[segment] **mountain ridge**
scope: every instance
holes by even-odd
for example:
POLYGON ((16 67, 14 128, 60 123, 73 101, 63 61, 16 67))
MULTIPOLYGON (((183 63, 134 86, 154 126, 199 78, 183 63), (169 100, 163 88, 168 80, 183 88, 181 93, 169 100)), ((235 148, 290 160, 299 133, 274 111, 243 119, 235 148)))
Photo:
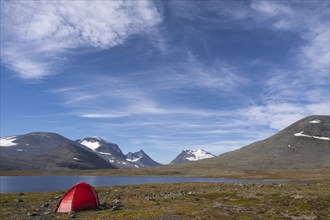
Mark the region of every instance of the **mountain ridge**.
MULTIPOLYGON (((214 167, 223 166, 241 169, 290 169, 309 168, 330 167, 330 116, 326 115, 313 115, 304 118, 292 124, 268 138, 252 143, 237 150, 225 153, 217 157, 201 159, 193 153, 203 150, 186 150, 181 152, 183 162, 192 161, 194 166, 201 164, 214 167)), ((85 155, 85 151, 95 153, 99 158, 116 167, 129 167, 136 168, 146 166, 135 162, 147 157, 143 150, 133 153, 123 154, 118 145, 112 143, 104 140, 98 137, 92 137, 73 141, 58 134, 50 132, 33 132, 23 135, 10 136, 1 138, 0 146, 1 169, 12 169, 24 166, 24 169, 36 169, 41 166, 42 157, 50 155, 58 147, 64 144, 69 148, 72 156, 68 159, 78 158, 72 153, 77 151, 76 148, 83 149, 85 155), (32 158, 36 164, 29 164, 26 158, 32 158), (110 156, 119 155, 120 160, 116 161, 116 159, 110 156), (88 146, 80 144, 84 141, 88 142, 88 146)), ((84 167, 92 167, 96 164, 85 164, 84 167)), ((68 164, 74 167, 79 165, 71 162, 68 164)), ((175 165, 175 158, 171 163, 175 165)), ((102 163, 96 163, 103 166, 102 163)))
POLYGON ((0 140, 0 159, 1 157, 0 169, 4 170, 13 169, 44 169, 51 170, 71 168, 74 169, 89 169, 112 168, 139 168, 149 166, 156 166, 160 164, 151 159, 143 150, 135 153, 141 154, 139 160, 135 162, 129 160, 125 154, 123 153, 118 145, 105 140, 99 137, 88 137, 74 141, 67 138, 59 134, 51 132, 32 132, 26 134, 3 137, 0 140), (85 159, 80 161, 79 157, 85 159), (62 152, 67 152, 66 154, 62 152))

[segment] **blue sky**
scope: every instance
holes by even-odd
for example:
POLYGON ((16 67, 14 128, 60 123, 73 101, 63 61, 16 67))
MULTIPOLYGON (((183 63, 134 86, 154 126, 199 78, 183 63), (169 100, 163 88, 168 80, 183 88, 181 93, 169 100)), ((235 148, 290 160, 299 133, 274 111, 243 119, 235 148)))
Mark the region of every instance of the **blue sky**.
POLYGON ((55 132, 72 139, 77 139, 89 136, 98 136, 118 144, 125 153, 143 148, 154 159, 162 163, 167 163, 183 150, 201 148, 215 154, 220 154, 243 146, 271 135, 303 117, 314 114, 329 114, 329 2, 325 1, 119 1, 1 1, 1 136, 20 134, 36 131, 46 131, 55 132))

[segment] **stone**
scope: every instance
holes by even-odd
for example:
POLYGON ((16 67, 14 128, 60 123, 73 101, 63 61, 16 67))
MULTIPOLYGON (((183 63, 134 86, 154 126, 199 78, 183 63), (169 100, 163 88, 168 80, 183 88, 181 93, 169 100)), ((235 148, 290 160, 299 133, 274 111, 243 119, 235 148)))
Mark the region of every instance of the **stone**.
POLYGON ((113 203, 118 204, 122 203, 121 202, 119 199, 115 199, 114 198, 113 203))
POLYGON ((112 206, 110 210, 113 211, 119 210, 121 208, 118 206, 113 206, 113 208, 112 206))
POLYGON ((76 213, 73 211, 69 213, 69 217, 72 218, 76 218, 76 213))
POLYGON ((31 216, 38 216, 38 213, 36 212, 31 212, 30 214, 30 212, 26 215, 31 216))
POLYGON ((44 208, 49 207, 50 204, 49 203, 45 203, 40 207, 44 208))

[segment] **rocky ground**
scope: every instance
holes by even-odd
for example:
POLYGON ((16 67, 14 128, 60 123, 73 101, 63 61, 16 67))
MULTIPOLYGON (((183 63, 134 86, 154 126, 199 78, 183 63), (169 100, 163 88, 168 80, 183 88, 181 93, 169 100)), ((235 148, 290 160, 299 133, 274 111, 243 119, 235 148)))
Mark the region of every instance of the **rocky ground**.
POLYGON ((159 219, 165 220, 186 219, 330 219, 330 183, 308 184, 279 184, 225 183, 180 183, 178 184, 161 184, 133 185, 109 187, 96 187, 101 205, 99 209, 66 214, 54 213, 64 191, 60 192, 0 194, 0 219, 69 219, 73 218, 82 219, 159 219))

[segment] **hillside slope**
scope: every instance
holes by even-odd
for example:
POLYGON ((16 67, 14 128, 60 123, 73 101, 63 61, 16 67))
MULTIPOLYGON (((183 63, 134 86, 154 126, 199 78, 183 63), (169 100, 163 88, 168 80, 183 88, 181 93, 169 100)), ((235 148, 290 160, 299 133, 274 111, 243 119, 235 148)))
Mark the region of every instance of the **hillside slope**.
POLYGON ((219 156, 216 160, 227 166, 258 169, 281 168, 310 168, 325 167, 330 165, 330 144, 329 140, 330 134, 330 116, 311 116, 300 120, 272 136, 264 140, 256 142, 235 151, 226 153, 219 156))

